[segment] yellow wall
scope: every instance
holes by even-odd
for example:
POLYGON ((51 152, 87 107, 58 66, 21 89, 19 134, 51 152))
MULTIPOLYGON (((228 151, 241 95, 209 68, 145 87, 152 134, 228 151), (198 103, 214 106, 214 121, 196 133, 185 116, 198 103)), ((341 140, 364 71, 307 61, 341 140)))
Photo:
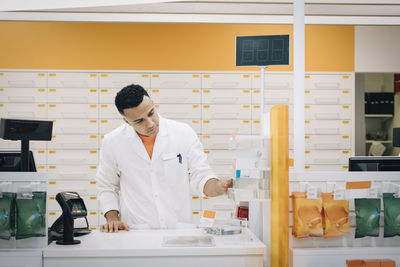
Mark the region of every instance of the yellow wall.
MULTIPOLYGON (((235 36, 256 35, 292 34, 293 25, 201 24, 166 24, 144 23, 86 23, 42 22, 0 22, 0 31, 2 38, 0 45, 0 68, 23 69, 59 69, 156 70, 207 70, 211 71, 252 70, 258 70, 253 67, 235 67, 235 36)), ((354 27, 342 26, 307 26, 306 31, 306 71, 354 71, 354 27), (331 39, 341 39, 338 46, 329 43, 331 39), (330 53, 323 53, 328 46, 330 53)), ((272 66, 267 70, 280 71, 292 71, 294 67, 290 66, 272 66)))

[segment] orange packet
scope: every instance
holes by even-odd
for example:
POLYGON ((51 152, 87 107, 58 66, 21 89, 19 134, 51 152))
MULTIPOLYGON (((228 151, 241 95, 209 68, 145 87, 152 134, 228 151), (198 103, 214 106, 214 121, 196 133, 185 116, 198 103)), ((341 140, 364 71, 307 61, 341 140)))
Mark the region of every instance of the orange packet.
POLYGON ((322 208, 322 199, 306 199, 306 192, 293 192, 292 196, 293 206, 293 215, 294 221, 292 234, 297 238, 303 238, 311 236, 323 236, 322 221, 322 214, 321 216, 322 208))
POLYGON ((324 237, 326 238, 333 237, 337 237, 346 235, 350 234, 349 206, 349 200, 333 200, 333 193, 323 193, 322 196, 323 200, 324 230, 324 237))

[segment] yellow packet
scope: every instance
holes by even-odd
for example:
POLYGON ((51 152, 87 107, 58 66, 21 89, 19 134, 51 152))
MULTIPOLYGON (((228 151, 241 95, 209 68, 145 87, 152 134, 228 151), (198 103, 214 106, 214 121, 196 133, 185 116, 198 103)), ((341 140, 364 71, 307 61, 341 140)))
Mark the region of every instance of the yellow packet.
POLYGON ((347 235, 350 233, 349 207, 349 200, 335 200, 327 200, 323 202, 324 216, 324 220, 325 224, 324 229, 324 237, 326 238, 333 237, 337 237, 347 235))
POLYGON ((322 219, 322 214, 321 216, 322 208, 322 199, 306 199, 306 192, 292 192, 293 210, 293 216, 294 220, 292 234, 297 238, 303 238, 311 236, 323 236, 322 219))

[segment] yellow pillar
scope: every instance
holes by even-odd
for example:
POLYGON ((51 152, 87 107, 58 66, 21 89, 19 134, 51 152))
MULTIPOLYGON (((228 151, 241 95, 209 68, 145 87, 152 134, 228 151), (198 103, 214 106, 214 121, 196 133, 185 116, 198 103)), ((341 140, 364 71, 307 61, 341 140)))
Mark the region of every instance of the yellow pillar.
POLYGON ((271 145, 271 179, 270 183, 271 191, 271 237, 270 260, 270 267, 289 267, 289 149, 288 126, 288 105, 277 105, 272 108, 270 113, 271 145))

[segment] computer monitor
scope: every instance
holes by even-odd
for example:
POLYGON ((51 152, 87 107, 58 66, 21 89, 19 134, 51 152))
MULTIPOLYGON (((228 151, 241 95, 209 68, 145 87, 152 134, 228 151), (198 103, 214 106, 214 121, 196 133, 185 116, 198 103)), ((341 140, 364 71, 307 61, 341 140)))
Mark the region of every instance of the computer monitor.
POLYGON ((400 157, 396 156, 383 156, 379 157, 365 156, 361 156, 357 157, 349 157, 349 171, 400 171, 400 157))
MULTIPOLYGON (((21 172, 22 166, 22 159, 21 152, 19 151, 0 151, 0 172, 21 172)), ((25 171, 32 172, 37 172, 33 154, 32 151, 29 151, 29 169, 25 171)))

